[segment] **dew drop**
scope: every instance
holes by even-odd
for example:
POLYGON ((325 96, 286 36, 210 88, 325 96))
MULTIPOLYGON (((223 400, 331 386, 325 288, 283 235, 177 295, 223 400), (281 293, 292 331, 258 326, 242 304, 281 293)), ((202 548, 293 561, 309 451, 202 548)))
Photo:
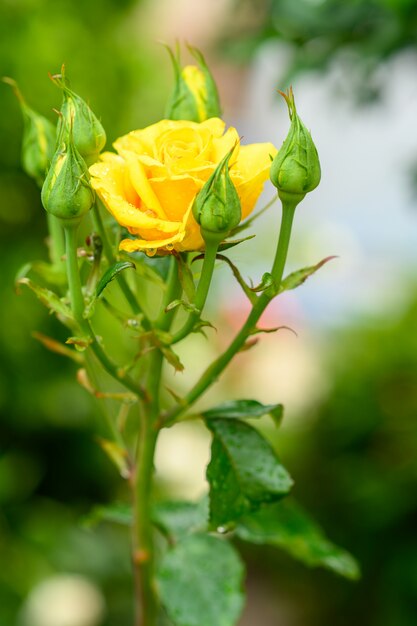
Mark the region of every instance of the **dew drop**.
POLYGON ((169 252, 170 251, 174 249, 174 244, 170 243, 166 245, 166 248, 169 252))
POLYGON ((146 250, 146 252, 147 256, 151 257, 155 256, 156 252, 156 249, 154 248, 150 248, 146 250))

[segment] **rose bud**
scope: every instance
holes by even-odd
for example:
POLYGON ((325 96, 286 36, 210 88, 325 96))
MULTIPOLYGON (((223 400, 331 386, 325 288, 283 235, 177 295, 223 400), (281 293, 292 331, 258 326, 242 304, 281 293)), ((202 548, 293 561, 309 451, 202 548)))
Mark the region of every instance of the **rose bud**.
POLYGON ((3 78, 4 82, 11 85, 19 102, 23 116, 24 122, 24 127, 21 156, 23 169, 41 187, 45 179, 46 173, 54 152, 56 140, 56 128, 48 119, 36 112, 28 106, 21 93, 16 82, 12 79, 8 78, 3 78))
POLYGON ((69 86, 63 66, 60 75, 56 75, 52 77, 53 82, 61 88, 63 93, 63 103, 61 109, 61 113, 60 120, 58 124, 58 143, 67 142, 69 129, 72 126, 73 141, 78 152, 89 166, 97 161, 100 153, 106 142, 106 133, 101 123, 84 100, 75 93, 69 86))
POLYGON ((241 219, 241 205, 239 197, 229 172, 229 161, 235 148, 235 145, 225 156, 195 198, 192 209, 194 218, 200 226, 202 236, 205 241, 208 239, 217 239, 220 241, 226 237, 230 231, 238 225, 241 219))
POLYGON ((181 69, 179 55, 175 56, 172 51, 168 48, 173 64, 176 82, 174 89, 169 99, 166 112, 166 118, 173 120, 184 120, 198 122, 202 122, 212 117, 220 117, 221 113, 217 88, 209 69, 201 52, 189 46, 189 50, 197 61, 198 65, 189 65, 181 69))
POLYGON ((270 170, 271 181, 278 190, 278 194, 282 202, 294 207, 301 202, 307 193, 313 190, 318 186, 321 176, 320 164, 318 154, 310 133, 298 116, 295 104, 293 91, 291 87, 287 93, 280 92, 287 102, 291 124, 288 134, 282 146, 273 160, 270 170))
POLYGON ((67 143, 61 143, 52 160, 41 194, 42 203, 47 212, 63 220, 74 223, 90 210, 94 201, 94 191, 90 185, 88 169, 85 162, 76 148, 72 139, 72 134, 69 130, 67 143))

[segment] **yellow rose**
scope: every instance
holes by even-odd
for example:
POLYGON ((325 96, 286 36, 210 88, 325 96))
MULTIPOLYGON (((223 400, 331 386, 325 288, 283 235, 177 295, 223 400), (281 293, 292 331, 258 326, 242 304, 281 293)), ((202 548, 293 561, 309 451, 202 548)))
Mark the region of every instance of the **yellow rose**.
POLYGON ((101 155, 101 161, 91 166, 92 185, 114 218, 137 237, 122 240, 120 249, 130 252, 141 250, 153 255, 158 249, 183 251, 203 249, 204 243, 191 211, 194 199, 221 159, 237 144, 231 161, 230 174, 241 201, 243 219, 252 211, 268 177, 271 159, 278 152, 271 143, 253 144, 241 147, 237 130, 231 127, 225 132, 225 124, 220 118, 211 118, 201 123, 163 120, 144 129, 134 131, 118 139, 114 144, 117 154, 107 152, 101 155))

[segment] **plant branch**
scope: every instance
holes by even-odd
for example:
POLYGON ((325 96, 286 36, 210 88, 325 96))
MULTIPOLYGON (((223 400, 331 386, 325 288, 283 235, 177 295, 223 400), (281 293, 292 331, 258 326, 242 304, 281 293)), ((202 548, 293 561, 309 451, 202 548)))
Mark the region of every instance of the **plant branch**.
POLYGON ((196 310, 190 313, 182 328, 177 331, 172 338, 171 345, 172 345, 180 341, 188 335, 193 330, 194 326, 201 316, 207 297, 213 274, 218 246, 218 242, 207 241, 202 269, 200 279, 197 288, 194 303, 196 310))
POLYGON ((174 423, 178 417, 190 408, 200 397, 218 378, 236 354, 241 350, 249 336, 252 334, 261 315, 278 291, 281 283, 289 246, 295 207, 284 205, 279 238, 277 249, 271 272, 274 282, 274 292, 265 291, 257 299, 246 321, 225 352, 208 367, 197 382, 183 399, 181 403, 168 412, 162 418, 165 427, 174 423))
POLYGON ((146 397, 146 391, 130 377, 123 374, 116 364, 109 358, 98 341, 96 336, 88 320, 84 318, 84 310, 85 306, 79 272, 77 253, 77 238, 78 226, 66 225, 65 229, 66 257, 68 280, 72 310, 76 321, 81 330, 91 342, 89 346, 105 370, 116 380, 144 400, 146 397))

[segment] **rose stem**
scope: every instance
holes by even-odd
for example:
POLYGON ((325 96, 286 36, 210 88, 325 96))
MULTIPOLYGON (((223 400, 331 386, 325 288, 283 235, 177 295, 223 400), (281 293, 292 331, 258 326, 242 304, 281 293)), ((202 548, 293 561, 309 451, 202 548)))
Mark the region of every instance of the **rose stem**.
POLYGON ((207 241, 206 244, 204 259, 199 282, 197 288, 195 298, 193 303, 197 310, 190 313, 188 318, 182 328, 175 333, 170 343, 175 344, 184 338, 192 331, 195 324, 200 318, 206 301, 213 274, 219 242, 207 241))
MULTIPOLYGON (((165 426, 170 425, 176 421, 178 417, 192 406, 196 401, 218 378, 236 354, 240 351, 244 344, 255 328, 260 317, 274 296, 264 292, 258 297, 245 323, 225 352, 208 367, 194 386, 183 399, 181 403, 162 416, 165 426)), ((289 246, 293 220, 296 206, 284 205, 277 249, 271 273, 277 291, 281 283, 289 246)))
POLYGON ((142 399, 146 397, 145 391, 132 378, 127 375, 122 375, 117 366, 106 354, 98 341, 88 320, 84 318, 84 311, 85 305, 82 290, 78 264, 77 251, 77 240, 78 224, 72 225, 65 224, 66 262, 72 312, 81 331, 91 342, 89 346, 105 370, 120 383, 142 399))
MULTIPOLYGON (((148 402, 144 402, 138 439, 135 470, 133 476, 133 521, 132 534, 136 616, 135 626, 155 626, 157 621, 159 605, 155 587, 155 562, 153 534, 151 515, 152 482, 154 467, 154 457, 159 429, 159 416, 160 408, 159 399, 163 360, 163 353, 158 349, 154 349, 150 355, 147 385, 148 402)), ((165 309, 169 302, 180 295, 180 287, 176 262, 173 257, 167 281, 167 287, 160 312, 156 324, 160 330, 168 331, 176 311, 165 313, 165 309)))

